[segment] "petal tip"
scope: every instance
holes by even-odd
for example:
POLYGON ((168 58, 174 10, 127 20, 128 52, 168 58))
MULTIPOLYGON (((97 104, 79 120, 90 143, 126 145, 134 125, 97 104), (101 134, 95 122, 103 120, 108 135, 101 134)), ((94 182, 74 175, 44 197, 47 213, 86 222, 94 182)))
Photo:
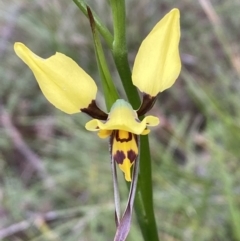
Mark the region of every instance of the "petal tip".
POLYGON ((85 125, 86 130, 91 131, 98 131, 99 130, 98 125, 100 121, 96 119, 91 119, 93 120, 88 121, 85 125))
POLYGON ((13 48, 14 46, 14 50, 16 54, 20 53, 23 49, 25 47, 27 47, 25 45, 20 42, 15 42, 13 48))
POLYGON ((174 14, 179 16, 180 14, 180 12, 178 8, 174 8, 169 12, 172 13, 170 12, 174 13, 174 14))
POLYGON ((15 42, 14 45, 14 49, 19 47, 23 45, 23 43, 19 42, 15 42))

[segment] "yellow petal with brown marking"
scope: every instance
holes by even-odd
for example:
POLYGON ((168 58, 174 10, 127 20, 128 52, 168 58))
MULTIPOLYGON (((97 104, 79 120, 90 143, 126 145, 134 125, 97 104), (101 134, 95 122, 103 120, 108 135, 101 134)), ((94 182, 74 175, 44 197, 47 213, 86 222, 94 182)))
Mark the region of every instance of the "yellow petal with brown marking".
POLYGON ((112 157, 116 162, 119 166, 119 167, 123 172, 125 176, 126 181, 130 181, 132 180, 131 173, 131 167, 134 163, 138 155, 138 149, 137 136, 132 133, 126 131, 120 130, 115 130, 111 139, 113 143, 110 143, 112 151, 112 157))

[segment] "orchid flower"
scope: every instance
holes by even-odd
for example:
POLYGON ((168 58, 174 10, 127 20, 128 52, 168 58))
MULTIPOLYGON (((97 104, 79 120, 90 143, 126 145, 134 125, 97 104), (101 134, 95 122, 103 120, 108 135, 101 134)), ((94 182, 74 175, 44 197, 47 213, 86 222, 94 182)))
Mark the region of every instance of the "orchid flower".
MULTIPOLYGON (((112 160, 117 164, 124 174, 126 181, 131 181, 134 175, 137 178, 138 173, 132 174, 131 168, 138 158, 139 148, 139 135, 146 135, 150 132, 149 127, 158 125, 159 119, 154 116, 147 116, 140 120, 140 116, 145 115, 152 107, 156 100, 157 94, 172 86, 180 73, 181 65, 178 48, 180 36, 179 17, 179 13, 178 9, 172 9, 163 19, 158 22, 142 43, 136 56, 132 72, 132 79, 133 83, 143 95, 142 99, 142 103, 138 110, 134 110, 128 102, 120 98, 113 104, 109 113, 105 112, 98 107, 96 101, 97 87, 93 79, 75 62, 64 54, 58 53, 46 59, 41 58, 35 54, 22 43, 15 43, 14 48, 16 53, 29 67, 32 71, 44 95, 55 107, 68 114, 74 114, 79 112, 83 112, 94 118, 84 125, 88 131, 97 131, 100 138, 110 137, 110 149, 112 160)), ((133 203, 134 196, 130 201, 133 203)), ((135 190, 136 188, 136 179, 135 181, 135 190)), ((126 240, 121 238, 118 240, 126 240)))

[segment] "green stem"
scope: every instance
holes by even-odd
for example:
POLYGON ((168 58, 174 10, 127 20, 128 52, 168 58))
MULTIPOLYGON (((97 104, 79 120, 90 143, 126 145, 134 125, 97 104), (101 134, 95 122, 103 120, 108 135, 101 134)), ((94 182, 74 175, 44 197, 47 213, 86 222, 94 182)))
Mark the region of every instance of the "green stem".
POLYGON ((153 198, 152 183, 152 182, 151 159, 149 145, 148 136, 144 135, 142 135, 140 140, 140 172, 139 183, 142 199, 143 204, 144 204, 146 216, 144 220, 144 227, 148 227, 141 231, 145 234, 145 240, 157 241, 159 240, 158 235, 156 222, 154 212, 153 198))
POLYGON ((137 91, 135 86, 132 83, 131 75, 131 71, 129 66, 127 53, 126 40, 126 24, 125 5, 125 1, 123 0, 110 0, 110 2, 112 10, 114 30, 114 39, 112 49, 113 57, 123 85, 129 101, 132 105, 134 109, 135 109, 139 108, 140 104, 140 99, 137 91))
MULTIPOLYGON (((94 22, 95 20, 96 27, 105 40, 109 48, 112 49, 113 41, 113 37, 109 30, 107 29, 101 21, 99 17, 97 16, 95 12, 92 12, 94 17, 94 22)), ((87 18, 88 17, 87 6, 87 4, 82 0, 73 0, 73 1, 84 14, 87 18)))
MULTIPOLYGON (((148 138, 147 136, 141 136, 140 153, 140 173, 139 177, 137 194, 135 198, 135 208, 136 214, 144 240, 149 241, 159 241, 158 236, 156 223, 154 214, 153 201, 152 185, 151 162, 148 138)), ((115 63, 122 81, 123 86, 127 95, 129 101, 136 110, 140 105, 140 99, 136 87, 132 84, 131 73, 128 61, 126 42, 126 31, 125 0, 110 0, 112 11, 113 16, 114 32, 114 40, 112 48, 112 51, 115 63)))

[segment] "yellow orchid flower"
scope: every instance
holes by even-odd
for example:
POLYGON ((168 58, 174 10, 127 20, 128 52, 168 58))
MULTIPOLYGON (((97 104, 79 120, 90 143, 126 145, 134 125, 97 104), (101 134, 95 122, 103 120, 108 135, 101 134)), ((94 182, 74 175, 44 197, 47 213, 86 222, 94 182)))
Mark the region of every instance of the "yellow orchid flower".
POLYGON ((90 131, 98 131, 99 138, 105 138, 110 136, 111 152, 112 159, 116 162, 124 173, 126 181, 131 181, 132 177, 131 172, 131 167, 136 160, 138 153, 138 135, 147 135, 150 131, 147 126, 156 126, 159 122, 158 118, 153 116, 146 116, 141 122, 138 118, 151 109, 156 99, 158 93, 172 86, 180 72, 181 65, 178 48, 180 36, 179 17, 179 13, 178 9, 173 9, 161 20, 157 24, 141 44, 134 63, 132 77, 133 83, 143 94, 143 100, 139 110, 133 110, 132 106, 124 100, 120 99, 115 102, 108 114, 98 108, 95 99, 96 99, 97 87, 92 78, 70 58, 63 54, 57 53, 49 58, 43 59, 36 55, 22 43, 15 43, 14 48, 16 53, 29 67, 32 71, 45 97, 57 108, 69 114, 80 112, 86 113, 95 119, 89 121, 86 125, 86 129, 90 131))
POLYGON ((126 181, 131 181, 131 174, 130 170, 132 165, 136 159, 138 155, 138 146, 137 135, 141 135, 148 134, 150 131, 146 128, 149 126, 154 126, 158 125, 159 121, 158 117, 150 116, 146 116, 141 122, 138 118, 137 113, 132 107, 129 103, 122 99, 118 99, 113 105, 106 121, 102 122, 98 119, 94 119, 85 124, 86 129, 90 131, 99 131, 98 135, 101 138, 105 138, 111 135, 111 154, 114 160, 116 161, 120 168, 124 172, 126 181))

